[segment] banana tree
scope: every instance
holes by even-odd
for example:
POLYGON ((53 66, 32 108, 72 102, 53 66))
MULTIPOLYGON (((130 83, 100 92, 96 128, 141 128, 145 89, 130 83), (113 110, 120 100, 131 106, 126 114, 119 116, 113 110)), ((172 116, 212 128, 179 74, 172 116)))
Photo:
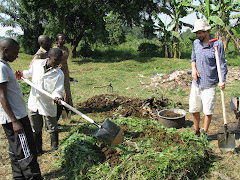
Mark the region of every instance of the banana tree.
POLYGON ((161 33, 160 40, 163 43, 165 55, 165 58, 169 58, 171 55, 168 54, 171 53, 171 46, 169 45, 173 44, 170 42, 172 42, 171 35, 170 31, 168 31, 167 27, 163 22, 158 16, 158 15, 155 14, 155 19, 157 20, 158 24, 159 25, 155 25, 155 30, 161 33))
POLYGON ((183 27, 184 26, 192 28, 192 25, 184 22, 180 19, 184 17, 185 17, 194 11, 191 11, 192 7, 191 2, 193 1, 191 0, 170 0, 172 1, 167 1, 165 4, 165 6, 159 7, 159 12, 165 14, 171 18, 171 22, 165 26, 167 26, 167 29, 170 28, 170 32, 172 37, 173 43, 174 58, 177 58, 177 52, 179 52, 179 43, 181 40, 181 38, 180 33, 183 27))
POLYGON ((229 40, 232 38, 237 46, 239 48, 240 48, 239 44, 239 40, 240 32, 238 27, 237 26, 238 23, 240 18, 240 13, 239 15, 240 9, 240 0, 210 0, 206 0, 204 1, 200 0, 200 6, 196 6, 195 8, 198 12, 197 14, 201 13, 202 16, 205 16, 209 24, 210 25, 216 29, 215 36, 223 41, 225 50, 227 49, 229 40), (233 25, 231 25, 230 20, 236 20, 236 23, 233 25))

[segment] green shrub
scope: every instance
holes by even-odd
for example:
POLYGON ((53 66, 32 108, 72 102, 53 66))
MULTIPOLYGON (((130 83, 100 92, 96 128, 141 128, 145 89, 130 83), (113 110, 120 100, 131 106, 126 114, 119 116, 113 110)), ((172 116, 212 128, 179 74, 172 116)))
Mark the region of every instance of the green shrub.
POLYGON ((156 45, 157 44, 147 43, 141 43, 138 48, 138 52, 140 53, 140 56, 148 56, 152 57, 155 56, 159 56, 161 49, 160 51, 160 46, 156 45))
POLYGON ((91 57, 92 52, 91 47, 88 43, 84 43, 81 47, 80 51, 79 52, 81 56, 87 57, 91 57))

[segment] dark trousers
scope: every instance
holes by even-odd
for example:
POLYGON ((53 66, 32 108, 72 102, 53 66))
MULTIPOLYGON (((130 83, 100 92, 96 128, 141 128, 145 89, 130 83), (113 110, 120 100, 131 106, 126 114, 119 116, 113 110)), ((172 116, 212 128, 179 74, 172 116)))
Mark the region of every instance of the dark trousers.
POLYGON ((57 122, 59 120, 63 110, 64 106, 62 105, 57 104, 57 122))
POLYGON ((16 180, 42 180, 42 178, 38 162, 37 161, 37 156, 36 149, 34 141, 33 134, 28 117, 27 116, 19 120, 22 125, 24 129, 24 134, 19 135, 14 132, 12 127, 12 123, 8 123, 2 125, 8 140, 9 144, 9 154, 11 161, 12 170, 13 178, 16 180))

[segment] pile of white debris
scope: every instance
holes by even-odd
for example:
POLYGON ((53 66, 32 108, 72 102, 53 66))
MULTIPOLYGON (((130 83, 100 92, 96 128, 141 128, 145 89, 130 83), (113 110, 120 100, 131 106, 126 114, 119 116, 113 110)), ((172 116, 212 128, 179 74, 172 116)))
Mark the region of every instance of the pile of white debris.
MULTIPOLYGON (((146 88, 155 87, 167 89, 166 88, 172 89, 176 87, 177 86, 190 86, 192 82, 192 77, 191 73, 192 73, 191 69, 186 69, 188 70, 176 70, 171 72, 167 74, 156 73, 156 75, 152 76, 150 82, 142 82, 140 79, 140 83, 144 86, 144 90, 146 88)), ((240 80, 240 72, 239 68, 230 66, 229 68, 228 66, 227 83, 230 83, 236 80, 240 80)), ((139 74, 140 77, 143 77, 143 75, 139 74)))

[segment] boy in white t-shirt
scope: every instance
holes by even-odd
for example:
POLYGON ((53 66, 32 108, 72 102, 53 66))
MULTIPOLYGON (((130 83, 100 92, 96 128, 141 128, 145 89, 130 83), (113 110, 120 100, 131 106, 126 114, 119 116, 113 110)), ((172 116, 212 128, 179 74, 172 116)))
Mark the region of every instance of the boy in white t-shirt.
POLYGON ((20 87, 14 74, 8 62, 12 62, 18 57, 18 53, 20 48, 18 43, 14 40, 10 38, 7 38, 0 41, 0 106, 0 121, 7 137, 9 144, 9 155, 11 160, 12 172, 14 179, 29 179, 40 180, 42 179, 40 170, 39 165, 37 161, 37 156, 36 149, 33 137, 33 134, 29 120, 27 115, 26 106, 20 87))

